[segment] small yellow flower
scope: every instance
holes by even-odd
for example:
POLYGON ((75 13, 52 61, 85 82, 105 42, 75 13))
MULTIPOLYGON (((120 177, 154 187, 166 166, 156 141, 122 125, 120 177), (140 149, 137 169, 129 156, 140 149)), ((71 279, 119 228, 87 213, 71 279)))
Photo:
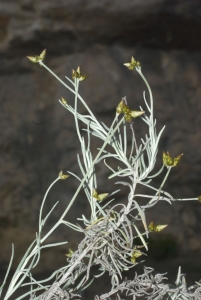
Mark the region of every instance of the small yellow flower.
POLYGON ((131 261, 133 263, 135 263, 137 258, 143 255, 143 253, 135 247, 134 247, 133 251, 134 250, 133 254, 132 252, 131 261))
POLYGON ((62 181, 63 180, 67 179, 70 175, 67 175, 63 174, 63 171, 60 171, 59 173, 59 177, 62 181))
POLYGON ((127 67, 128 67, 129 70, 134 70, 135 68, 140 66, 140 62, 135 60, 133 56, 131 59, 131 61, 132 62, 123 64, 127 67))
POLYGON ((44 49, 39 56, 27 56, 28 59, 34 63, 39 63, 39 62, 44 60, 46 55, 46 49, 44 49))
POLYGON ((66 106, 67 104, 67 100, 66 102, 65 98, 61 97, 61 100, 62 104, 66 106))
POLYGON ((179 161, 183 155, 183 153, 182 153, 175 158, 172 158, 169 153, 170 152, 165 153, 164 151, 163 153, 163 164, 168 167, 173 167, 177 166, 177 165, 179 161))
POLYGON ((86 80, 87 76, 82 74, 81 73, 79 65, 76 71, 72 69, 72 79, 78 78, 77 79, 81 81, 82 81, 86 80))
POLYGON ((65 255, 69 258, 71 258, 73 255, 74 251, 73 250, 69 248, 69 252, 65 255))
POLYGON ((94 198, 98 201, 102 201, 107 197, 109 193, 98 194, 98 192, 94 189, 92 193, 93 198, 94 198))
POLYGON ((169 225, 158 225, 156 226, 153 221, 149 224, 148 228, 150 232, 160 232, 161 231, 169 225))
POLYGON ((136 117, 140 116, 146 112, 144 111, 135 111, 130 109, 126 104, 124 99, 122 99, 116 108, 116 112, 119 114, 123 113, 124 115, 124 117, 127 122, 131 122, 132 120, 132 118, 136 118, 136 117))

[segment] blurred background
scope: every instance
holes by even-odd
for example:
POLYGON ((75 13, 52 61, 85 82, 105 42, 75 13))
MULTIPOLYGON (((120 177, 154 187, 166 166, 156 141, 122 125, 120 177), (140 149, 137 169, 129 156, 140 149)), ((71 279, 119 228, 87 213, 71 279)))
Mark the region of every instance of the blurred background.
MULTIPOLYGON (((173 169, 165 187, 175 198, 198 197, 201 193, 201 4, 200 0, 117 0, 113 1, 77 0, 0 0, 0 7, 0 240, 0 274, 3 279, 11 254, 11 243, 15 243, 15 256, 12 269, 13 272, 38 229, 38 214, 43 195, 60 170, 78 172, 76 155, 80 150, 72 116, 59 104, 58 99, 62 96, 73 106, 73 95, 44 69, 28 61, 26 55, 38 55, 43 49, 47 48, 46 64, 65 81, 65 76, 71 76, 71 70, 79 65, 88 79, 80 84, 80 93, 94 112, 98 119, 109 125, 115 114, 115 108, 123 96, 127 96, 128 106, 137 110, 140 104, 144 107, 142 94, 145 89, 145 85, 136 72, 131 72, 123 65, 133 56, 141 63, 142 69, 153 91, 155 115, 159 132, 163 125, 167 126, 161 140, 156 171, 161 167, 162 150, 168 151, 174 157, 183 152, 184 154, 178 167, 173 169)), ((166 202, 160 203, 147 213, 147 221, 169 225, 162 233, 151 236, 148 257, 143 264, 163 273, 168 271, 169 281, 173 283, 176 278, 178 267, 182 266, 182 272, 187 274, 187 283, 192 283, 201 278, 201 266, 199 262, 201 251, 201 203, 193 201, 170 205, 166 202)), ((44 251, 34 274, 39 278, 45 276, 65 264, 68 247, 75 250, 82 236, 76 234, 67 228, 61 227, 51 236, 50 242, 68 240, 67 246, 44 251)), ((72 178, 56 183, 47 199, 45 211, 49 210, 56 201, 60 201, 47 225, 47 229, 54 224, 73 195, 78 183, 72 178)), ((99 191, 111 192, 115 189, 114 182, 106 180, 110 174, 104 165, 97 168, 99 191)), ((87 201, 82 193, 66 219, 73 221, 83 213, 88 213, 87 201)), ((136 119, 134 126, 139 138, 144 133, 141 119, 136 119)), ((154 186, 159 187, 165 172, 154 181, 154 186)), ((116 198, 123 199, 128 191, 124 189, 116 198)), ((102 292, 105 287, 105 282, 101 280, 98 285, 102 292)), ((95 154, 98 143, 95 138, 92 146, 95 154)), ((85 297, 92 297, 93 293, 85 292, 85 297)), ((86 112, 81 105, 80 112, 86 112)))

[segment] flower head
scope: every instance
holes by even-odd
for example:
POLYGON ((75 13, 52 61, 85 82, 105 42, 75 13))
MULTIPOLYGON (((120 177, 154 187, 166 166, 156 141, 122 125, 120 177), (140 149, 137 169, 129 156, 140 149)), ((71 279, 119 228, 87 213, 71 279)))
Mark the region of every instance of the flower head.
POLYGON ((109 193, 105 193, 99 194, 98 193, 94 188, 92 194, 93 198, 94 198, 98 201, 102 201, 107 197, 109 193))
POLYGON ((137 258, 143 255, 143 253, 135 247, 134 247, 133 251, 134 250, 131 257, 131 262, 134 263, 135 263, 137 258))
POLYGON ((81 73, 79 65, 76 71, 72 69, 72 79, 78 78, 77 79, 81 81, 82 81, 86 80, 87 76, 82 74, 81 73))
POLYGON ((122 99, 116 108, 116 112, 119 114, 123 113, 124 115, 124 117, 127 122, 132 122, 132 119, 137 117, 140 116, 146 112, 144 111, 135 111, 130 109, 127 104, 126 104, 124 99, 122 99))
POLYGON ((163 164, 168 167, 173 167, 178 166, 176 165, 180 162, 179 161, 183 155, 183 153, 182 153, 175 158, 172 158, 169 153, 170 152, 165 153, 164 151, 163 154, 163 164))
POLYGON ((28 59, 34 63, 39 63, 45 59, 46 53, 46 49, 44 49, 39 56, 27 56, 28 59))
POLYGON ((152 232, 160 232, 161 231, 169 225, 155 225, 153 221, 148 225, 148 228, 151 233, 152 232))
POLYGON ((127 63, 123 64, 127 67, 128 67, 129 70, 134 70, 135 68, 140 66, 140 62, 135 60, 133 56, 132 55, 131 62, 129 63, 127 63))
POLYGON ((61 101, 63 105, 67 106, 67 100, 66 102, 65 98, 61 97, 61 101))
POLYGON ((65 255, 69 258, 71 258, 73 255, 74 251, 73 250, 69 248, 68 250, 70 251, 65 255))
POLYGON ((67 179, 70 175, 67 175, 63 174, 63 171, 60 171, 59 173, 59 177, 62 181, 63 180, 67 179))

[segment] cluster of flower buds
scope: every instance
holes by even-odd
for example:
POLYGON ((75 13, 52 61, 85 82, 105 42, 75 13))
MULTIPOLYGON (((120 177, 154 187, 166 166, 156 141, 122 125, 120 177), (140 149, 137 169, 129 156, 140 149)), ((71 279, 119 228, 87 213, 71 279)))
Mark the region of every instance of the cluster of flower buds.
POLYGON ((34 63, 38 63, 44 60, 46 55, 46 49, 44 49, 39 56, 27 56, 27 57, 30 61, 34 63))
POLYGON ((133 70, 137 67, 140 67, 140 62, 135 60, 133 56, 131 59, 131 61, 132 62, 123 64, 127 67, 128 67, 129 70, 133 70))
POLYGON ((79 79, 77 80, 82 81, 86 80, 87 76, 82 74, 81 73, 79 65, 76 71, 72 69, 72 79, 79 79))
POLYGON ((163 164, 167 167, 174 167, 178 165, 176 164, 178 164, 180 160, 183 155, 183 153, 182 153, 175 158, 172 158, 169 153, 170 152, 165 153, 164 151, 163 154, 163 164))
POLYGON ((65 98, 61 97, 61 101, 64 106, 67 106, 67 102, 65 98))
POLYGON ((99 194, 98 193, 94 188, 92 194, 93 198, 94 198, 98 201, 102 201, 107 197, 109 193, 105 193, 99 194))
POLYGON ((169 225, 155 225, 153 221, 148 225, 148 230, 151 232, 160 232, 161 231, 169 225))
POLYGON ((134 247, 133 251, 134 250, 131 257, 131 262, 134 263, 135 263, 137 258, 143 255, 143 253, 135 247, 134 247))
POLYGON ((69 248, 68 250, 70 251, 65 255, 69 258, 71 258, 73 255, 74 251, 73 250, 69 248))
POLYGON ((123 113, 124 115, 125 120, 128 122, 132 122, 132 118, 136 118, 136 117, 140 116, 146 112, 144 111, 135 111, 130 109, 126 104, 124 99, 123 98, 116 108, 116 112, 119 114, 123 113))
POLYGON ((60 171, 59 173, 59 177, 62 181, 63 180, 67 179, 70 175, 67 175, 63 174, 63 171, 60 171))

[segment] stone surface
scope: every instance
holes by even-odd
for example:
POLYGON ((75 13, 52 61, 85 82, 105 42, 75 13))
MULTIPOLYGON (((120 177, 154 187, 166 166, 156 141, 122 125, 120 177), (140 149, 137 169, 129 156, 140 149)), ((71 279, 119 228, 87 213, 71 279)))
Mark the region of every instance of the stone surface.
MULTIPOLYGON (((37 230, 39 207, 48 185, 54 180, 61 169, 77 172, 76 154, 80 151, 72 117, 57 101, 62 95, 73 105, 73 96, 54 78, 42 68, 29 62, 25 56, 37 54, 47 47, 46 64, 65 81, 65 75, 71 76, 71 69, 80 65, 89 78, 81 84, 81 94, 99 119, 109 124, 113 118, 116 106, 122 96, 126 95, 130 105, 137 108, 142 104, 142 93, 145 88, 144 84, 137 74, 128 71, 123 65, 133 54, 141 63, 142 69, 153 90, 156 116, 159 130, 165 123, 167 127, 161 139, 157 169, 161 163, 162 150, 168 151, 174 156, 184 152, 181 162, 177 168, 173 169, 165 188, 176 197, 195 197, 201 194, 200 184, 201 162, 200 134, 201 120, 201 59, 200 55, 201 45, 200 35, 201 29, 201 7, 199 1, 161 1, 157 0, 147 1, 116 0, 88 1, 75 0, 69 1, 36 1, 26 0, 22 1, 0 0, 0 100, 1 105, 0 116, 0 197, 1 201, 0 218, 0 265, 2 270, 7 267, 11 251, 11 243, 14 242, 16 251, 13 267, 14 269, 25 250, 35 236, 37 230)), ((200 252, 201 245, 200 232, 201 228, 200 219, 201 207, 199 202, 178 202, 173 205, 162 203, 148 212, 147 219, 170 224, 165 232, 176 239, 180 257, 190 253, 196 257, 200 252)), ((50 239, 58 241, 68 240, 70 244, 58 250, 55 260, 55 252, 47 251, 43 254, 37 272, 48 272, 65 263, 65 255, 68 247, 76 248, 80 236, 75 237, 74 233, 61 227, 50 239)), ((55 222, 76 189, 78 183, 71 178, 56 184, 48 197, 46 211, 57 201, 61 201, 48 224, 48 228, 55 222)), ((88 210, 82 194, 67 217, 72 221, 88 210)), ((99 174, 98 183, 101 189, 105 187, 108 170, 102 166, 98 170, 99 174)), ((135 120, 135 130, 139 136, 145 132, 141 120, 135 120)), ((109 192, 113 190, 113 181, 106 186, 109 192)), ((95 139, 93 146, 93 154, 99 144, 95 139)), ((162 180, 162 177, 154 182, 157 187, 162 180)), ((85 110, 80 106, 81 112, 85 110)))

